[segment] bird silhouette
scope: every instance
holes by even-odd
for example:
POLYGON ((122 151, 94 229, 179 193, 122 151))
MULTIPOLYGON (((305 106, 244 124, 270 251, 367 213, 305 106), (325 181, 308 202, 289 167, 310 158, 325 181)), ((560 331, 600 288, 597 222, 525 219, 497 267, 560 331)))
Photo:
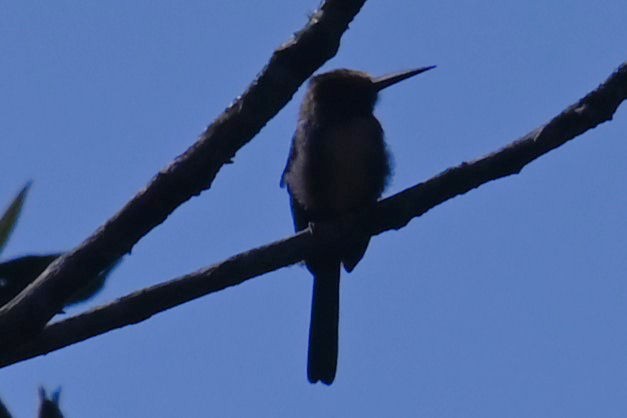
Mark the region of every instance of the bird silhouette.
MULTIPOLYGON (((328 221, 374 205, 383 192, 391 172, 390 161, 381 125, 373 113, 380 90, 435 67, 431 66, 374 78, 364 72, 342 69, 321 74, 312 78, 301 106, 296 131, 293 137, 288 159, 281 180, 281 186, 287 186, 295 230, 300 232, 312 223, 328 221)), ((352 271, 366 251, 371 236, 364 231, 352 231, 342 243, 317 250, 305 259, 305 263, 314 278, 312 301, 307 372, 310 383, 322 382, 328 385, 333 382, 337 370, 340 265, 348 272, 352 271)))

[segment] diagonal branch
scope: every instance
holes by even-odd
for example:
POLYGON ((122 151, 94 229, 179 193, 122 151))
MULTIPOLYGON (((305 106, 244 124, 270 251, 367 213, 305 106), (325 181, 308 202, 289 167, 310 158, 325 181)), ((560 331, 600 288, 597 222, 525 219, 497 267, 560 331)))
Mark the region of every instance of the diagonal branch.
MULTIPOLYGON (((240 254, 206 269, 131 294, 109 304, 48 326, 31 341, 0 353, 0 368, 44 354, 124 326, 144 321, 153 315, 194 299, 241 283, 249 279, 300 261, 316 246, 336 241, 353 220, 347 219, 304 231, 292 237, 240 254)), ((627 97, 627 63, 623 63, 603 84, 544 125, 502 149, 470 163, 463 163, 417 185, 379 202, 373 213, 366 214, 365 222, 373 235, 392 229, 400 229, 412 219, 421 215, 444 201, 465 193, 488 182, 505 176, 519 173, 525 165, 583 133, 612 118, 618 107, 627 97)))
POLYGON ((131 200, 115 215, 79 246, 55 262, 33 283, 0 310, 0 347, 17 344, 36 334, 62 307, 65 301, 89 279, 95 276, 129 251, 144 236, 163 221, 180 205, 209 187, 221 167, 230 162, 237 151, 254 137, 262 128, 291 98, 301 84, 317 69, 337 52, 341 37, 366 0, 326 0, 310 19, 306 27, 291 40, 275 51, 264 69, 243 95, 219 116, 187 151, 154 177, 148 186, 131 200))
POLYGON ((550 121, 503 148, 469 163, 465 162, 447 170, 427 181, 407 189, 390 198, 385 199, 381 202, 378 213, 382 219, 373 225, 372 234, 377 234, 389 229, 399 229, 406 225, 412 218, 419 216, 441 203, 454 197, 463 194, 488 182, 511 175, 518 174, 526 165, 543 155, 604 122, 611 120, 618 107, 627 97, 627 62, 623 62, 607 80, 574 104, 564 110, 550 121))

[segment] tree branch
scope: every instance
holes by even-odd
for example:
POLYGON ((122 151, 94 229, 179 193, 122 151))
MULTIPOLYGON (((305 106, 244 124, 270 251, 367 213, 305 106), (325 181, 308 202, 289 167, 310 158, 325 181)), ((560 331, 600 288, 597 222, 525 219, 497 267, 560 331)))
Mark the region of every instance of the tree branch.
POLYGON ((583 133, 612 118, 618 107, 627 97, 627 63, 623 63, 603 84, 547 123, 504 148, 472 162, 449 169, 427 181, 405 190, 378 203, 375 209, 364 214, 363 219, 346 219, 309 229, 289 238, 239 254, 209 268, 131 294, 106 305, 48 326, 31 341, 0 353, 0 368, 44 354, 124 326, 144 321, 153 315, 194 299, 241 283, 249 279, 300 261, 316 246, 335 242, 349 229, 354 221, 361 222, 374 235, 393 229, 400 229, 410 221, 443 202, 493 180, 520 172, 525 165, 583 133))
POLYGON ((337 52, 341 36, 366 0, 326 0, 318 11, 313 14, 305 28, 290 41, 275 51, 264 69, 243 95, 212 123, 194 144, 171 164, 155 176, 147 187, 139 193, 117 213, 79 246, 55 262, 33 283, 0 310, 0 348, 23 342, 37 333, 62 307, 64 302, 88 280, 106 268, 126 253, 153 228, 161 223, 180 205, 209 187, 221 167, 232 159, 237 151, 254 137, 262 128, 291 98, 301 84, 317 69, 337 52))
POLYGON ((454 197, 463 194, 488 182, 511 175, 518 174, 524 166, 543 155, 604 122, 611 120, 618 107, 627 97, 627 62, 623 62, 608 79, 591 92, 548 122, 501 149, 469 163, 465 162, 447 170, 425 182, 412 187, 380 202, 378 213, 382 220, 373 224, 372 234, 377 234, 389 229, 399 229, 406 225, 412 218, 419 216, 441 203, 454 197))

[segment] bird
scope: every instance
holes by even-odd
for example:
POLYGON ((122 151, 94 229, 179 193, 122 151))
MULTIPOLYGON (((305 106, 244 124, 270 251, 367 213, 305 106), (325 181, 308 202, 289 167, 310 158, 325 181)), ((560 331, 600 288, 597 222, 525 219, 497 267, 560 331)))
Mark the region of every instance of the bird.
MULTIPOLYGON (((312 77, 300 108, 296 130, 293 136, 287 162, 282 175, 280 185, 287 188, 294 226, 297 232, 306 229, 312 224, 329 221, 373 206, 381 196, 391 174, 391 163, 382 127, 373 113, 380 91, 399 82, 429 70, 436 66, 428 66, 374 78, 365 72, 348 69, 338 69, 312 77)), ((370 235, 362 231, 354 231, 338 245, 316 250, 303 261, 313 277, 313 285, 307 369, 308 380, 312 383, 320 382, 329 385, 334 381, 337 367, 338 345, 340 266, 350 273, 362 258, 369 243, 370 235)))
MULTIPOLYGON (((34 281, 38 278, 41 273, 55 260, 63 255, 63 253, 53 253, 42 255, 28 255, 11 259, 6 261, 0 262, 0 307, 7 303, 34 281)), ((89 280, 78 290, 69 297, 64 303, 64 307, 87 301, 97 294, 104 286, 107 277, 120 262, 120 259, 102 271, 94 278, 89 280)))

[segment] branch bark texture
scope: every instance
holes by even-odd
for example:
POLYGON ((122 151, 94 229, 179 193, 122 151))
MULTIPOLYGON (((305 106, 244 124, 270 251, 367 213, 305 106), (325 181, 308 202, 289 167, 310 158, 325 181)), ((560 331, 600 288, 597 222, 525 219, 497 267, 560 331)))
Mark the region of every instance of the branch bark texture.
POLYGON ((290 41, 275 51, 264 69, 244 93, 212 123, 194 144, 171 164, 155 176, 147 187, 126 204, 122 209, 79 246, 55 262, 33 283, 0 310, 0 349, 25 341, 36 334, 62 307, 64 302, 89 279, 95 276, 129 251, 144 236, 163 221, 180 205, 209 187, 221 167, 232 159, 237 151, 254 137, 262 128, 291 98, 301 84, 317 69, 337 52, 341 37, 366 0, 326 0, 310 19, 306 27, 290 41))
POLYGON ((334 242, 357 220, 374 235, 393 229, 399 229, 408 224, 410 220, 421 215, 443 202, 499 178, 519 173, 525 165, 583 133, 612 118, 618 107, 627 97, 627 63, 623 63, 603 84, 547 123, 500 150, 473 161, 447 170, 427 181, 380 201, 375 209, 364 214, 363 219, 347 219, 304 231, 294 236, 241 254, 201 271, 133 293, 109 304, 48 326, 33 339, 24 344, 0 351, 0 368, 47 353, 121 327, 143 321, 157 313, 194 299, 241 283, 249 279, 300 261, 316 246, 334 242))

